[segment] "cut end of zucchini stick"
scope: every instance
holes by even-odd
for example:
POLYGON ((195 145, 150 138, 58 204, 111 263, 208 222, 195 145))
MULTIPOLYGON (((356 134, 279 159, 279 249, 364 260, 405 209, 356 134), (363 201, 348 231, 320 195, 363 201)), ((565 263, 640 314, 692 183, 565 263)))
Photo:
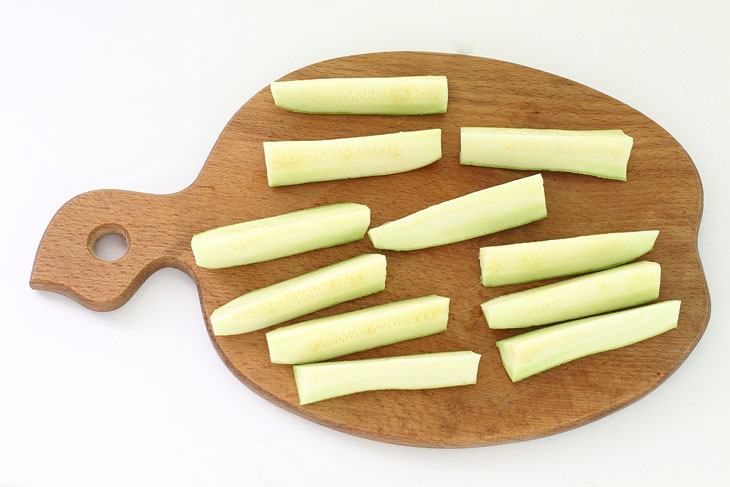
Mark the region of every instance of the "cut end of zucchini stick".
POLYGON ((538 174, 492 187, 434 205, 395 221, 389 222, 370 230, 368 236, 376 248, 394 250, 414 250, 457 242, 497 232, 529 223, 547 216, 542 176, 538 174))
POLYGON ((193 236, 191 246, 198 266, 212 269, 229 267, 265 261, 347 243, 363 238, 370 222, 370 209, 366 206, 353 203, 342 203, 313 208, 212 229, 193 236))
POLYGON ((246 293, 211 312, 210 321, 215 335, 233 335, 251 332, 274 325, 344 302, 382 291, 385 287, 386 277, 386 256, 379 254, 364 254, 270 286, 246 293))
POLYGON ((320 363, 294 366, 294 375, 301 405, 308 404, 327 399, 365 391, 393 389, 405 390, 428 389, 476 384, 478 367, 481 355, 470 351, 459 351, 361 360, 320 363))
POLYGON ((489 327, 494 329, 519 328, 548 324, 602 313, 645 303, 657 299, 659 295, 661 271, 660 265, 654 262, 642 261, 587 275, 494 298, 482 304, 482 309, 489 327))
POLYGON ((461 149, 460 160, 462 164, 480 166, 528 170, 543 170, 569 172, 625 181, 628 162, 634 139, 620 130, 594 130, 586 131, 542 129, 469 127, 461 127, 461 149))
POLYGON ((333 78, 275 82, 271 84, 271 90, 276 106, 295 112, 333 114, 415 115, 445 113, 447 109, 448 99, 447 77, 443 76, 412 76, 406 77, 353 78, 333 78))
POLYGON ((280 141, 263 143, 268 182, 269 186, 279 186, 313 182, 383 175, 405 172, 431 164, 441 158, 441 129, 436 129, 360 137, 313 141, 280 141))
POLYGON ((271 361, 282 364, 296 364, 317 362, 402 341, 426 336, 445 331, 447 326, 449 307, 449 298, 433 295, 390 303, 343 314, 307 321, 270 331, 266 335, 271 361))
POLYGON ((570 238, 485 247, 481 248, 479 256, 481 271, 481 281, 484 286, 489 287, 530 282, 605 269, 628 262, 652 250, 659 231, 639 231, 582 236, 570 238))
POLYGON ((667 301, 641 307, 564 323, 521 334, 496 343, 502 358, 504 367, 513 383, 548 369, 585 356, 630 345, 663 333, 677 327, 681 301, 667 301))

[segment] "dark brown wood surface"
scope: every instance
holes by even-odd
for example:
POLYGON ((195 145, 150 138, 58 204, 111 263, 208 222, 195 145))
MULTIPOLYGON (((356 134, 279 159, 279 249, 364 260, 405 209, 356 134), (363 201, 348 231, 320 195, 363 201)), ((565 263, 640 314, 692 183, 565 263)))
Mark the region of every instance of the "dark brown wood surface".
POLYGON ((375 440, 428 447, 468 447, 537 438, 585 424, 635 401, 659 385, 684 361, 702 335, 709 317, 709 296, 697 250, 697 234, 702 208, 702 184, 690 158, 675 139, 644 115, 612 98, 567 79, 506 62, 459 55, 399 52, 362 55, 326 61, 300 69, 282 79, 373 76, 446 75, 449 81, 448 113, 423 116, 364 116, 295 114, 275 107, 268 88, 263 89, 238 111, 221 135, 195 183, 177 194, 154 195, 112 190, 93 191, 73 198, 54 216, 40 244, 31 277, 31 287, 62 293, 93 309, 103 311, 121 306, 153 271, 168 266, 184 270, 197 282, 207 330, 212 310, 241 294, 362 253, 375 252, 368 239, 268 262, 221 270, 196 268, 189 243, 192 235, 209 228, 330 203, 357 202, 371 207, 373 227, 429 205, 535 173, 459 165, 459 128, 464 125, 575 129, 622 129, 635 139, 626 183, 573 174, 543 172, 549 217, 526 226, 456 244, 409 252, 387 252, 388 274, 386 291, 312 314, 308 319, 433 293, 452 298, 447 332, 348 356, 352 359, 468 349, 482 354, 477 385, 436 390, 368 392, 299 407, 291 366, 270 364, 263 330, 240 336, 210 338, 223 360, 243 383, 277 405, 326 426, 375 440), (660 229, 655 249, 644 258, 662 264, 661 300, 682 299, 679 328, 634 346, 581 359, 513 384, 503 369, 494 341, 524 331, 488 330, 478 304, 495 296, 534 286, 529 284, 487 289, 479 284, 478 248, 482 246, 598 233, 660 229), (403 174, 275 188, 267 187, 262 141, 339 138, 441 127, 443 134, 443 158, 430 166, 403 174), (111 263, 94 258, 91 250, 99 235, 121 233, 130 247, 122 258, 111 263))

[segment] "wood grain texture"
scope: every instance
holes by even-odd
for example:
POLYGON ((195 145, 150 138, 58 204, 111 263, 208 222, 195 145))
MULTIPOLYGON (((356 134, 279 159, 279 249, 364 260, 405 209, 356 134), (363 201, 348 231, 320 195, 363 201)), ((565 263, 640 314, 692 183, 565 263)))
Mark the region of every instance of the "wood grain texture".
POLYGON ((283 77, 287 80, 326 77, 446 75, 449 81, 449 106, 446 114, 419 116, 302 115, 276 108, 266 87, 240 108, 222 133, 197 180, 179 194, 155 195, 110 190, 89 192, 71 199, 53 218, 39 246, 31 278, 31 287, 62 293, 95 310, 110 310, 122 305, 154 270, 168 266, 185 270, 197 283, 208 332, 211 311, 241 294, 374 249, 368 240, 262 263, 221 270, 196 268, 189 243, 192 235, 209 228, 320 205, 352 201, 370 206, 373 227, 438 202, 535 173, 458 165, 460 126, 494 126, 575 129, 622 129, 635 139, 626 183, 567 173, 544 173, 548 218, 500 233, 442 247, 400 253, 387 250, 388 276, 386 291, 309 315, 314 318, 432 293, 452 297, 448 332, 348 356, 353 359, 466 349, 482 353, 477 385, 436 390, 368 392, 299 407, 291 366, 270 364, 263 330, 246 335, 210 338, 224 361, 239 379, 271 402, 325 426, 372 439, 401 444, 434 447, 467 447, 530 439, 563 431, 592 421, 633 402, 659 385, 682 363, 700 339, 709 318, 709 296, 697 250, 697 234, 702 208, 702 187, 695 167, 679 143, 653 121, 617 100, 569 80, 511 63, 460 55, 402 52, 361 55, 320 62, 283 77), (655 249, 644 257, 662 264, 661 300, 682 299, 679 328, 637 345, 581 359, 514 384, 502 368, 495 341, 522 331, 488 330, 478 305, 489 298, 538 285, 528 284, 486 289, 479 284, 478 248, 483 246, 590 234, 650 229, 661 230, 655 249), (262 142, 350 137, 431 128, 443 129, 443 159, 422 169, 396 175, 272 188, 267 187, 262 142), (97 237, 112 232, 124 235, 130 250, 116 262, 100 261, 90 251, 97 237))

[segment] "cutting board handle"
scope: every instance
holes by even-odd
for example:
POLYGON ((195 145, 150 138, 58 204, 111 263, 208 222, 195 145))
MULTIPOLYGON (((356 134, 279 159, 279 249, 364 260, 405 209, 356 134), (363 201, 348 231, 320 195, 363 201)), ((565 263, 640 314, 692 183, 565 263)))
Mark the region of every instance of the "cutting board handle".
POLYGON ((147 277, 160 268, 175 267, 193 273, 184 262, 182 254, 190 251, 189 239, 174 222, 185 222, 186 211, 180 205, 181 193, 158 195, 116 190, 98 190, 78 195, 62 206, 49 223, 38 248, 30 280, 31 288, 53 291, 72 298, 88 308, 99 311, 109 311, 117 308, 126 302, 147 277), (116 261, 105 261, 94 255, 94 247, 98 239, 112 233, 122 235, 128 247, 126 253, 116 261))

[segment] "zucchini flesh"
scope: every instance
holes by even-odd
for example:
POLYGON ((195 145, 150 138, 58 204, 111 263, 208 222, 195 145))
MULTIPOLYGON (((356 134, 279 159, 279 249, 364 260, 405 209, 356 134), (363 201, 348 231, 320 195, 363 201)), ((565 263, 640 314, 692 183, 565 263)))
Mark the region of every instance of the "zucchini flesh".
POLYGON ((681 303, 675 300, 662 302, 628 310, 568 322, 543 328, 502 340, 496 342, 506 371, 513 383, 548 369, 585 356, 622 347, 653 337, 676 327, 681 303))
POLYGON ((489 327, 495 329, 528 327, 558 322, 588 316, 641 304, 657 299, 659 294, 661 269, 658 263, 642 261, 563 281, 498 297, 485 302, 481 306, 489 327))
POLYGON ((209 318, 215 335, 231 335, 247 333, 274 325, 350 300, 382 291, 385 287, 386 275, 386 256, 379 254, 364 254, 252 292, 243 295, 214 310, 209 318))
POLYGON ((628 262, 652 250, 659 231, 639 231, 582 236, 570 238, 485 247, 480 249, 481 282, 485 286, 490 287, 529 282, 604 269, 628 262))
POLYGON ((620 130, 592 130, 588 131, 511 128, 461 127, 461 164, 480 166, 530 170, 545 170, 577 173, 625 181, 628 162, 634 139, 620 130))
POLYGON ((271 359, 272 363, 295 364, 317 362, 410 339, 426 336, 445 331, 447 326, 449 305, 449 298, 432 295, 423 297, 395 302, 338 315, 308 321, 276 329, 266 334, 271 359))
POLYGON ((443 76, 412 76, 406 77, 355 78, 334 78, 275 82, 271 84, 271 90, 276 106, 292 111, 308 113, 345 114, 419 115, 424 114, 446 113, 448 98, 447 78, 443 76))
POLYGON ((370 230, 368 234, 374 246, 379 249, 402 250, 411 250, 453 243, 523 225, 547 216, 542 175, 535 175, 485 189, 432 206, 395 221, 389 222, 370 230))
POLYGON ((265 261, 327 247, 348 243, 362 238, 369 225, 371 212, 367 206, 353 203, 341 203, 302 210, 271 217, 221 227, 206 231, 193 236, 191 246, 198 266, 214 269, 265 261))
POLYGON ((382 175, 404 172, 426 166, 441 158, 441 129, 436 129, 423 130, 371 136, 315 141, 280 141, 263 143, 268 182, 270 187, 312 182, 382 175))
POLYGON ((477 379, 478 366, 481 355, 470 351, 457 351, 361 360, 295 365, 293 371, 301 405, 350 394, 367 391, 393 389, 406 390, 439 388, 475 384, 477 379))

